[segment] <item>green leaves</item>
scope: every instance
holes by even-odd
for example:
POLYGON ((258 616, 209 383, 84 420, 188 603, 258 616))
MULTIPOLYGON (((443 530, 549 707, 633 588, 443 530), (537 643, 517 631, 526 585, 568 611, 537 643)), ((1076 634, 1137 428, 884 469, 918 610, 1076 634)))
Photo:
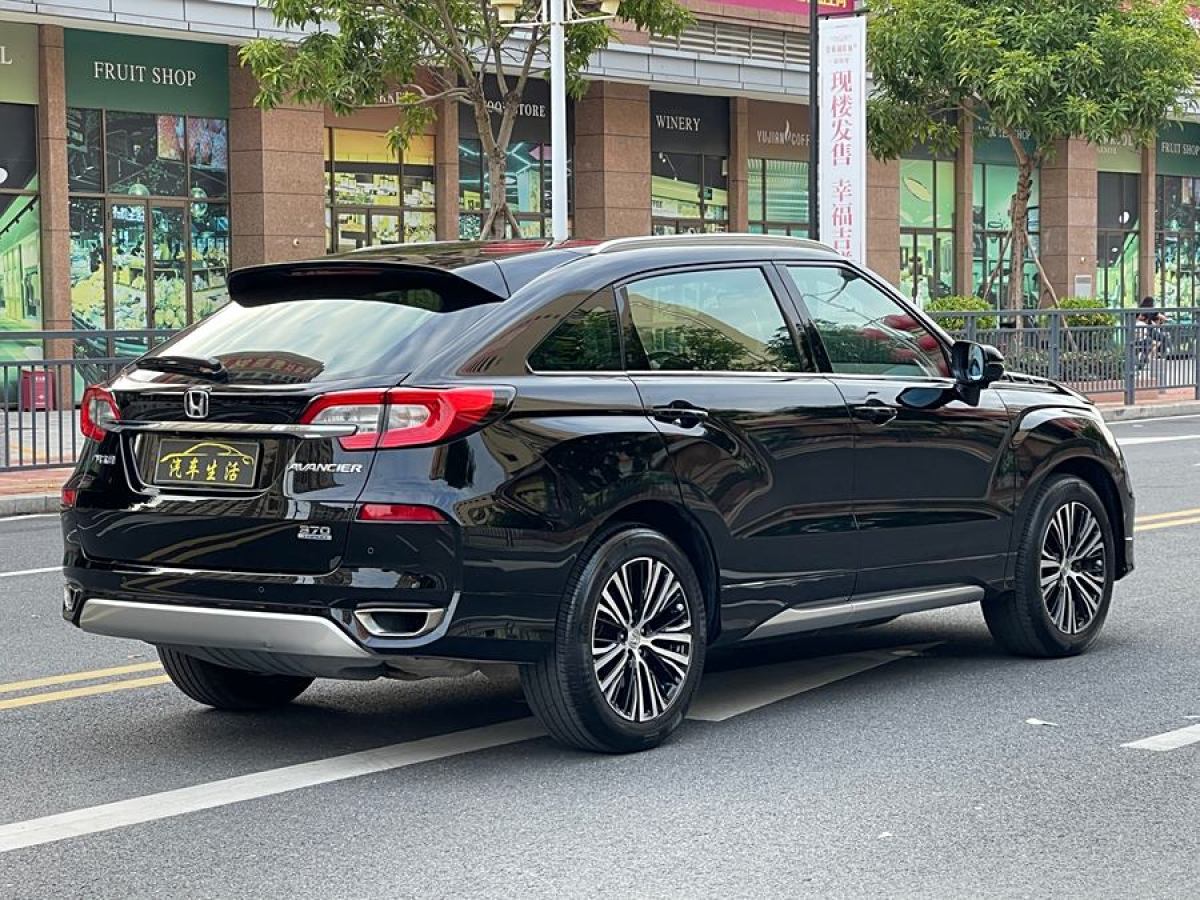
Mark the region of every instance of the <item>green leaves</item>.
POLYGON ((1124 139, 1149 140, 1160 124, 1194 96, 1196 75, 1200 73, 1200 39, 1188 25, 1183 0, 1069 0, 1052 3, 1032 3, 1015 0, 875 0, 868 36, 868 58, 877 88, 871 111, 872 149, 879 157, 893 158, 934 135, 942 139, 946 112, 967 104, 1005 135, 1027 134, 1040 157, 1059 139, 1078 136, 1097 143, 1124 139))

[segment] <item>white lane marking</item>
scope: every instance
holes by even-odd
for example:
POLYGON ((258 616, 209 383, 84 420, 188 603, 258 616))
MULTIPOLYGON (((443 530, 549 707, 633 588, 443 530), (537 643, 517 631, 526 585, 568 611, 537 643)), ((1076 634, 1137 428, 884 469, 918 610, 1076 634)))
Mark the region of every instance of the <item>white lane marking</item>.
POLYGON ((0 578, 13 577, 48 573, 53 572, 62 572, 62 566, 53 566, 49 567, 4 572, 0 572, 0 578))
POLYGON ((688 714, 689 719, 718 722, 902 659, 914 656, 942 642, 922 644, 846 654, 715 673, 705 678, 688 714))
POLYGON ((1188 441, 1200 440, 1200 434, 1190 434, 1186 435, 1156 436, 1122 438, 1117 439, 1119 444, 1123 447, 1158 443, 1188 441))
POLYGON ((53 517, 57 518, 60 514, 56 513, 50 513, 34 514, 24 514, 0 517, 0 523, 38 518, 53 517))
POLYGON ((1168 751, 1192 744, 1200 742, 1200 725, 1192 725, 1121 745, 1125 748, 1158 751, 1168 751))
POLYGON ((531 739, 546 733, 534 719, 528 718, 348 754, 187 787, 0 826, 0 853, 158 820, 318 785, 349 779, 531 739))

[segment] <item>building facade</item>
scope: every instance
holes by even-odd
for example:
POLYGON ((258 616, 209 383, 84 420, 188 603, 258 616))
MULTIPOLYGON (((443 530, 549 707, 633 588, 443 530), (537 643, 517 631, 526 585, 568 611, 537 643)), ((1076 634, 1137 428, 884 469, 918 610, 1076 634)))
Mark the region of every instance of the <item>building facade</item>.
MULTIPOLYGON (((112 353, 112 345, 87 345, 88 332, 178 328, 219 306, 229 267, 347 250, 373 244, 476 237, 487 211, 488 188, 473 117, 453 102, 441 106, 435 123, 396 154, 385 139, 400 110, 385 103, 345 117, 295 104, 264 112, 254 106, 255 82, 237 63, 237 43, 255 36, 279 36, 269 12, 243 0, 72 0, 50 6, 24 0, 0 3, 0 331, 67 330, 80 333, 74 352, 112 353)), ((805 18, 772 0, 690 1, 697 21, 678 39, 629 33, 592 59, 588 94, 571 105, 568 148, 551 147, 546 83, 531 82, 509 146, 508 198, 526 237, 549 233, 549 169, 555 151, 568 154, 572 234, 584 238, 733 230, 796 235, 808 234, 809 114, 805 18)), ((1164 130, 1154 147, 1094 147, 1080 141, 1065 142, 1036 176, 1030 221, 1031 240, 1058 295, 1090 294, 1124 305, 1152 293, 1168 304, 1194 305, 1200 296, 1200 124, 1177 123, 1164 130)), ((954 158, 936 158, 917 147, 900 161, 868 163, 867 264, 920 303, 941 295, 974 293, 1001 302, 1010 278, 1021 278, 1030 306, 1038 303, 1036 263, 1010 273, 1005 253, 1016 163, 1009 141, 977 125, 954 158)), ((0 354, 36 357, 45 351, 41 341, 0 341, 0 354)))

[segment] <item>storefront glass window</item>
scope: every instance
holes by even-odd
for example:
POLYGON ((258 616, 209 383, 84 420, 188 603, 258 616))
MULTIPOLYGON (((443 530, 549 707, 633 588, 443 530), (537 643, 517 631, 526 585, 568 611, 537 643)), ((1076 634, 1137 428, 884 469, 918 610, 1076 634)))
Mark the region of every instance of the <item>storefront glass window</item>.
MULTIPOLYGON (((511 141, 507 150, 506 196, 509 207, 519 223, 523 237, 540 237, 551 233, 551 147, 545 143, 525 141, 511 141)), ((459 172, 460 238, 468 240, 479 239, 486 211, 490 208, 490 185, 487 168, 482 157, 482 145, 478 139, 467 138, 459 140, 459 172)), ((570 188, 570 174, 568 170, 568 192, 570 188)))
POLYGON ((1135 305, 1139 299, 1138 279, 1140 174, 1125 172, 1099 172, 1098 177, 1097 267, 1097 295, 1114 307, 1135 305))
POLYGON ((726 232, 729 226, 728 186, 728 160, 724 157, 656 150, 652 155, 652 230, 654 234, 726 232))
MULTIPOLYGON (((36 150, 35 106, 0 103, 0 332, 40 330, 42 323, 42 290, 39 205, 36 150)), ((27 346, 4 341, 0 346, 0 359, 38 355, 41 345, 31 341, 27 346)))
MULTIPOLYGON (((73 324, 79 329, 177 329, 209 314, 223 303, 229 266, 229 161, 228 124, 226 119, 70 108, 68 115, 68 165, 70 190, 70 269, 73 324)), ((108 352, 98 346, 82 352, 108 352)))
POLYGON ((921 306, 929 299, 954 293, 954 162, 949 160, 901 159, 900 165, 901 273, 901 290, 921 306))
POLYGON ((749 162, 748 189, 749 231, 759 233, 804 236, 808 236, 808 163, 801 161, 751 158, 749 162))
POLYGON ((326 169, 329 189, 329 226, 330 251, 337 252, 375 245, 431 241, 436 238, 434 210, 436 174, 433 136, 413 137, 401 155, 391 148, 385 133, 350 129, 330 128, 327 137, 326 169))
POLYGON ((1197 275, 1200 270, 1200 178, 1185 176, 1158 176, 1157 181, 1157 202, 1155 291, 1164 305, 1196 306, 1200 302, 1200 284, 1197 275))
MULTIPOLYGON (((1000 306, 1005 305, 1011 268, 1011 200, 1017 189, 1018 169, 1014 164, 975 164, 973 182, 973 226, 974 253, 971 292, 1000 306)), ((1025 307, 1035 307, 1038 303, 1038 275, 1031 251, 1037 247, 1040 219, 1039 194, 1039 173, 1034 171, 1028 210, 1028 230, 1031 248, 1027 249, 1022 273, 1025 307)))

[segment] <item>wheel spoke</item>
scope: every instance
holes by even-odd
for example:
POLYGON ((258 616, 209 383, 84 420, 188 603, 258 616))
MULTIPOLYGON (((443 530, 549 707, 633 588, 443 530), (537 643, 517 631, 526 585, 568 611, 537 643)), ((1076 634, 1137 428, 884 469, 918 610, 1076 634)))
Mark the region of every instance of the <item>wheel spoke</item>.
POLYGON ((630 624, 634 621, 636 608, 634 604, 633 595, 628 579, 628 568, 631 563, 626 563, 618 571, 610 581, 610 585, 615 591, 619 599, 624 616, 623 623, 630 624))
POLYGON ((599 647, 593 646, 594 666, 598 672, 614 659, 622 654, 626 649, 624 643, 614 643, 604 647, 599 647))
POLYGON ((620 604, 614 600, 607 587, 601 594, 597 612, 602 613, 614 624, 620 628, 627 629, 630 623, 620 604))
POLYGON ((1097 614, 1104 597, 1105 583, 1105 560, 1104 532, 1098 519, 1090 507, 1081 502, 1072 501, 1059 507, 1050 519, 1041 547, 1039 581, 1046 610, 1054 626, 1066 635, 1078 634, 1089 626, 1097 614))

